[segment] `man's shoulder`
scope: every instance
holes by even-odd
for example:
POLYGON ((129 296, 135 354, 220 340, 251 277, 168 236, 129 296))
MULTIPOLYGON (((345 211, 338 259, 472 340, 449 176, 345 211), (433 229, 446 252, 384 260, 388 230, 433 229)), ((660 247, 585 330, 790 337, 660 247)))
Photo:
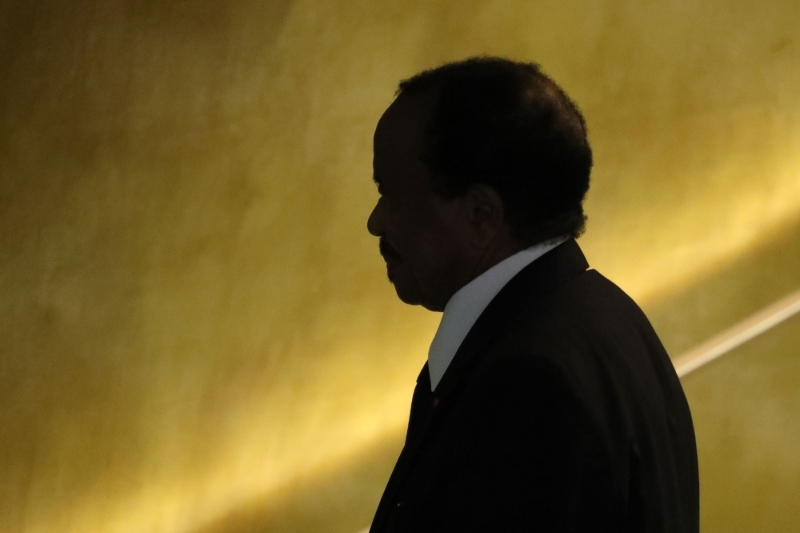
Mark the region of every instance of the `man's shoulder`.
POLYGON ((483 361, 484 377, 515 375, 514 381, 539 381, 542 375, 574 390, 600 394, 602 390, 655 386, 658 381, 663 386, 676 380, 670 360, 659 338, 639 306, 619 287, 594 270, 588 270, 562 284, 545 297, 533 299, 525 306, 518 308, 487 349, 483 361))
POLYGON ((610 336, 656 336, 642 309, 620 288, 595 270, 586 270, 557 287, 548 294, 541 297, 532 296, 525 304, 513 310, 514 315, 508 322, 509 327, 503 332, 504 336, 524 342, 530 340, 557 342, 584 346, 588 335, 594 343, 610 336))
MULTIPOLYGON (((674 388, 674 370, 661 342, 642 310, 622 289, 595 270, 590 269, 576 242, 572 239, 538 259, 514 278, 490 305, 477 324, 480 334, 466 340, 476 353, 473 357, 478 367, 471 378, 489 384, 496 381, 498 387, 518 381, 522 384, 540 381, 541 376, 548 375, 545 381, 593 396, 605 390, 636 389, 656 386, 674 388)), ((637 390, 634 395, 644 394, 637 390)))

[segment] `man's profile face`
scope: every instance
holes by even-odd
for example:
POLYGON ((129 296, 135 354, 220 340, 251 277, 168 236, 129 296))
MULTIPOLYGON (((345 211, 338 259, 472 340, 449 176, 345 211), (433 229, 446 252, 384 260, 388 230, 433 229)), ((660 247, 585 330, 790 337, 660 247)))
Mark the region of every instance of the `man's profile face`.
POLYGON ((400 96, 386 111, 379 122, 374 137, 374 177, 381 195, 368 220, 368 229, 372 235, 380 237, 380 251, 387 264, 388 276, 402 301, 409 304, 421 305, 431 310, 442 310, 449 299, 464 283, 464 272, 469 266, 464 253, 463 225, 458 200, 444 200, 430 190, 430 172, 421 160, 424 148, 424 134, 428 111, 422 103, 415 98, 400 96))

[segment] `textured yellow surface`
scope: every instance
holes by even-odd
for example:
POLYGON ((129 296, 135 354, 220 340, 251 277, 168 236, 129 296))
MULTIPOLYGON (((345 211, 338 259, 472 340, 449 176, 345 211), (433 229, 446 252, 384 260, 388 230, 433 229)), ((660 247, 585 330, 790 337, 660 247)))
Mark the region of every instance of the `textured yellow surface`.
MULTIPOLYGON (((368 522, 399 442, 412 386, 439 316, 397 303, 365 220, 376 198, 371 181, 371 134, 399 79, 444 61, 484 52, 538 61, 585 110, 598 161, 588 202, 589 230, 582 242, 591 263, 652 309, 668 346, 683 349, 770 301, 765 297, 800 284, 797 263, 775 261, 768 279, 745 283, 747 268, 733 269, 770 242, 794 242, 800 213, 800 4, 792 0, 763 3, 728 0, 637 2, 278 0, 271 1, 7 0, 0 7, 0 392, 0 532, 50 532, 353 531, 368 522), (730 286, 714 285, 719 272, 734 272, 730 286)), ((716 468, 704 468, 705 489, 728 481, 716 468)), ((775 355, 785 366, 796 357, 796 343, 775 355)), ((742 531, 772 531, 741 515, 742 531)), ((800 408, 794 400, 780 403, 794 420, 800 419, 800 408)), ((740 449, 724 448, 728 462, 746 461, 740 449)), ((692 395, 693 409, 702 411, 710 398, 692 395)), ((782 394, 790 388, 771 390, 766 383, 758 394, 782 394)), ((780 468, 784 454, 762 458, 780 468)))
POLYGON ((713 486, 715 490, 705 490, 701 501, 702 509, 701 531, 726 532, 767 531, 773 533, 794 533, 800 524, 800 453, 797 446, 800 441, 800 344, 800 315, 790 320, 738 349, 723 359, 710 364, 684 379, 685 389, 692 402, 701 462, 700 467, 701 483, 713 486))

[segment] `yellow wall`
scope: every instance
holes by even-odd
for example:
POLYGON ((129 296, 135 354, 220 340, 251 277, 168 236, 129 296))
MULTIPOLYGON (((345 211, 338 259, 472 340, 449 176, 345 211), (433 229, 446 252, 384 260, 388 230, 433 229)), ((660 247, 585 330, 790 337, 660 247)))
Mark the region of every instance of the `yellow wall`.
MULTIPOLYGON (((582 242, 592 264, 643 302, 674 355, 800 285, 796 239, 800 222, 800 3, 790 0, 759 3, 742 0, 619 1, 311 0, 290 1, 6 0, 0 11, 0 532, 181 533, 267 531, 353 531, 368 522, 400 444, 410 393, 438 316, 397 303, 365 222, 376 196, 371 183, 371 131, 401 78, 445 61, 485 52, 538 61, 585 110, 598 161, 588 202, 589 228, 582 242)), ((712 368, 686 382, 698 421, 705 531, 790 531, 787 501, 800 501, 798 455, 789 451, 800 430, 796 333, 767 344, 785 385, 775 388, 743 362, 718 379, 712 368), (744 466, 729 476, 725 464, 755 467, 761 501, 778 489, 794 497, 748 514, 737 502, 748 495, 729 486, 752 479, 744 466), (723 436, 750 432, 754 408, 740 394, 760 394, 777 413, 735 447, 723 436), (762 472, 785 472, 777 480, 762 472)))
POLYGON ((795 317, 731 353, 726 358, 701 369, 684 379, 684 387, 691 401, 700 455, 701 502, 702 530, 710 532, 746 532, 795 533, 800 527, 800 420, 800 315, 795 317))

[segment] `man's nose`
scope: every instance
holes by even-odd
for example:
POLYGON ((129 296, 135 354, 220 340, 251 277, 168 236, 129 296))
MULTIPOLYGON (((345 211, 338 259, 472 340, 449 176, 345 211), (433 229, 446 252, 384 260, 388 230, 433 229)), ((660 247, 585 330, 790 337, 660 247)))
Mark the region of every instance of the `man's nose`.
POLYGON ((380 213, 382 205, 382 201, 383 200, 379 199, 368 218, 367 224, 367 228, 370 234, 377 237, 381 235, 383 231, 382 226, 380 219, 381 214, 380 213))

